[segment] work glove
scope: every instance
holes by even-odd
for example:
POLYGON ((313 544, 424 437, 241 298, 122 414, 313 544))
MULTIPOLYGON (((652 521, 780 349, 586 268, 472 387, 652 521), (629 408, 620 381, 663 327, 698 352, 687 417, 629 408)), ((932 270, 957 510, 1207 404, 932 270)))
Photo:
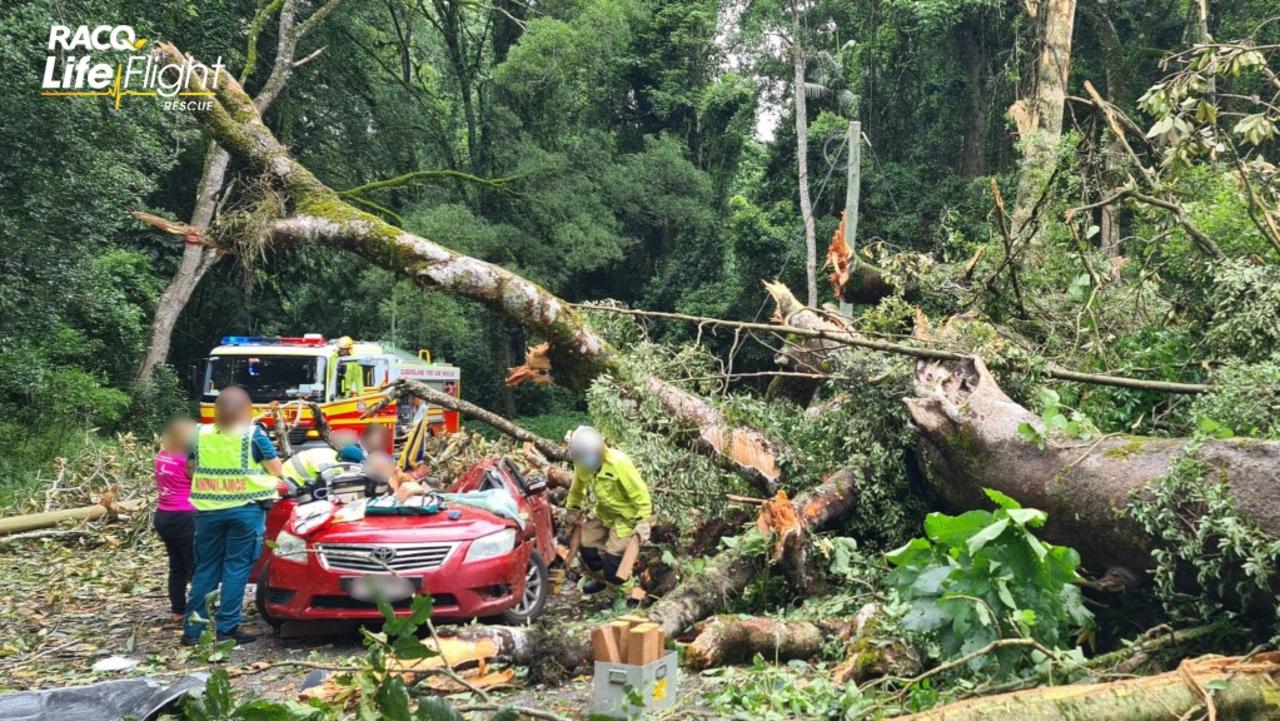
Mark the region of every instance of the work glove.
POLYGON ((647 519, 636 524, 632 531, 633 534, 637 535, 640 539, 642 544, 646 544, 650 541, 651 526, 647 519))

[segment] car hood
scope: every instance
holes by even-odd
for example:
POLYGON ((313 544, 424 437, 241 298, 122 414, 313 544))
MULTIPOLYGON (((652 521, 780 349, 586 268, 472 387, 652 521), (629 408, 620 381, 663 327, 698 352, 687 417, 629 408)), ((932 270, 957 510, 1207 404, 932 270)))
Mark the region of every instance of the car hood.
POLYGON ((452 503, 448 509, 432 515, 369 515, 358 521, 330 524, 308 536, 309 541, 324 543, 420 543, 471 540, 503 529, 516 527, 515 523, 482 510, 452 503), (461 514, 454 521, 448 517, 455 510, 461 514))

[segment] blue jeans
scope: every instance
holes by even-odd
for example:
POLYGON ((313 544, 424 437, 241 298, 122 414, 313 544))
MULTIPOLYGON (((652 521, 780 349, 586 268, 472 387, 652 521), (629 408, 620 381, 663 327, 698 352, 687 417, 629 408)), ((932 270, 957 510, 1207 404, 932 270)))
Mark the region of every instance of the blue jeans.
POLYGON ((217 633, 233 633, 240 623, 246 586, 252 569, 262 547, 266 512, 262 506, 255 503, 228 509, 197 512, 194 540, 196 566, 186 607, 187 616, 184 626, 184 637, 197 639, 203 630, 202 625, 192 621, 192 614, 208 619, 205 597, 221 585, 218 610, 214 619, 217 633))

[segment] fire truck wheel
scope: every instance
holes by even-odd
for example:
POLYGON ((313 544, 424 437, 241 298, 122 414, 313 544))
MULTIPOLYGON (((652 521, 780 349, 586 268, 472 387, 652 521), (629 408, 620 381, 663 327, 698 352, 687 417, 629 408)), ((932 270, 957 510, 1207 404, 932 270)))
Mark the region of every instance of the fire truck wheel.
POLYGON ((516 605, 500 617, 501 622, 508 625, 526 625, 531 623, 541 615, 546 604, 550 584, 547 565, 538 552, 534 550, 530 555, 524 592, 516 605))
POLYGON ((270 560, 267 560, 263 565, 256 582, 255 597, 255 605, 259 616, 265 622, 274 630, 278 631, 282 624, 283 620, 273 616, 269 612, 266 605, 267 590, 267 582, 269 575, 270 560))

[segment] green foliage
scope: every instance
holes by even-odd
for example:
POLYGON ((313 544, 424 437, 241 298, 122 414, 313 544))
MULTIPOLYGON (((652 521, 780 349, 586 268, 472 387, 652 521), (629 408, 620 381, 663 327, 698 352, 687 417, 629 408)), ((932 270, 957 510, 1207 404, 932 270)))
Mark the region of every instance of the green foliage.
POLYGON ((1212 289, 1208 295, 1213 317, 1205 338, 1216 352, 1254 361, 1269 358, 1280 342, 1280 270, 1274 264, 1258 264, 1245 260, 1227 260, 1214 268, 1212 289))
POLYGON ((1025 421, 1019 424, 1017 430, 1020 437, 1027 442, 1036 444, 1040 449, 1044 449, 1047 438, 1055 432, 1060 432, 1070 438, 1088 440, 1097 434, 1097 429, 1084 414, 1063 404, 1059 394, 1054 389, 1040 388, 1037 397, 1041 408, 1040 413, 1042 428, 1025 421))
MULTIPOLYGON (((975 510, 956 516, 931 512, 924 521, 925 537, 915 539, 885 556, 894 567, 887 580, 908 607, 902 621, 904 630, 934 657, 944 660, 971 653, 1000 638, 1029 637, 1052 649, 1074 647, 1073 633, 1089 631, 1093 621, 1077 586, 1079 555, 1069 547, 1052 545, 1038 539, 1032 530, 1043 525, 1048 517, 1043 511, 1021 507, 1015 500, 988 488, 985 494, 999 506, 994 512, 975 510)), ((1000 674, 1015 674, 1026 659, 1018 649, 1004 649, 969 662, 974 671, 994 668, 1000 674)))
POLYGON ((1196 397, 1190 408, 1191 417, 1199 423, 1212 422, 1238 436, 1273 439, 1280 438, 1280 365, 1273 359, 1252 364, 1232 359, 1214 372, 1210 391, 1196 397))
POLYGON ((916 437, 901 400, 908 392, 910 363, 901 357, 850 348, 832 363, 834 379, 823 384, 817 406, 822 412, 808 413, 785 401, 769 401, 743 395, 730 396, 725 404, 726 417, 787 441, 787 452, 780 461, 787 474, 786 487, 791 496, 819 484, 827 475, 846 467, 856 468, 859 501, 843 520, 843 531, 874 547, 891 547, 903 541, 922 513, 921 500, 911 487, 910 448, 916 437))
POLYGON ((651 374, 666 378, 713 375, 716 371, 714 360, 703 348, 686 347, 677 351, 644 340, 631 347, 624 359, 619 377, 599 377, 587 391, 588 410, 594 423, 610 441, 626 452, 646 479, 662 479, 649 485, 659 519, 690 529, 700 520, 712 517, 725 505, 724 492, 749 491, 737 476, 718 467, 707 456, 690 452, 682 442, 690 439, 688 430, 678 426, 658 400, 647 393, 634 394, 629 388, 644 387, 639 380, 651 374))
POLYGON ((1201 429, 1188 445, 1185 456, 1175 461, 1167 474, 1133 494, 1125 513, 1142 526, 1145 532, 1161 542, 1152 552, 1156 564, 1153 574, 1157 594, 1169 614, 1177 620, 1198 621, 1228 613, 1245 613, 1258 604, 1272 605, 1280 560, 1280 539, 1258 528, 1252 521, 1238 514, 1228 483, 1196 456, 1203 438, 1231 436, 1231 430, 1207 419, 1201 419, 1201 429), (1194 586, 1187 584, 1193 576, 1194 586))
POLYGON ((748 669, 737 669, 730 667, 709 670, 702 675, 709 690, 702 700, 712 711, 730 718, 748 718, 769 721, 803 718, 860 718, 871 706, 869 700, 860 692, 856 684, 835 684, 824 674, 814 674, 810 666, 800 662, 779 666, 757 655, 748 669))

